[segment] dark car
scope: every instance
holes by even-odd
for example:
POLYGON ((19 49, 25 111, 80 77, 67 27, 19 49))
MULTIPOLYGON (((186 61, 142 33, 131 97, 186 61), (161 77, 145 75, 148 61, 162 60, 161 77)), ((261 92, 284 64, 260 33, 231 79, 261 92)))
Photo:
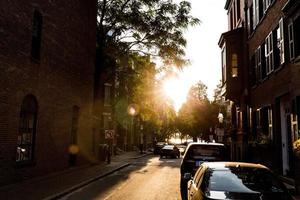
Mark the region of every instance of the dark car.
POLYGON ((193 177, 195 173, 199 167, 203 162, 212 161, 227 161, 228 159, 227 160, 226 150, 224 144, 218 143, 190 143, 187 147, 183 156, 180 171, 181 174, 180 185, 181 196, 183 200, 187 200, 187 183, 189 179, 186 175, 187 174, 191 174, 193 177))
POLYGON ((159 155, 162 147, 166 145, 166 143, 164 142, 157 142, 154 147, 154 154, 159 155))
POLYGON ((178 158, 180 157, 180 153, 179 148, 174 145, 166 145, 161 149, 160 153, 160 157, 162 158, 164 157, 168 158, 166 157, 178 158))
POLYGON ((188 200, 215 200, 219 199, 242 200, 291 200, 293 199, 286 187, 267 167, 257 164, 233 162, 208 162, 201 165, 195 175, 188 183, 188 200))

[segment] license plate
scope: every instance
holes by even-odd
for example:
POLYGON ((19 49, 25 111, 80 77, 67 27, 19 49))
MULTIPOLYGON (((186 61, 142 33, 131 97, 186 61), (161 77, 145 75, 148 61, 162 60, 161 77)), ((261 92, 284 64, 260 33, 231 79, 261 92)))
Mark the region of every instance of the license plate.
POLYGON ((196 166, 199 167, 202 163, 202 161, 196 161, 196 166))

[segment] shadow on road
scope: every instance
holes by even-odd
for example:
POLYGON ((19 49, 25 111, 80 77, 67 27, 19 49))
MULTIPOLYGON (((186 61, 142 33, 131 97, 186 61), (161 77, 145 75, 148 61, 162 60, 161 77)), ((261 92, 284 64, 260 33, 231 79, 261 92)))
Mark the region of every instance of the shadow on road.
POLYGON ((179 169, 181 159, 159 159, 156 155, 152 155, 139 159, 133 160, 131 165, 108 176, 92 183, 66 196, 61 199, 70 199, 74 200, 85 199, 87 200, 92 199, 104 199, 109 196, 113 193, 119 190, 126 184, 131 177, 138 175, 145 175, 145 177, 150 176, 153 170, 158 170, 162 169, 166 167, 177 168, 179 169), (152 165, 155 168, 151 168, 152 165))

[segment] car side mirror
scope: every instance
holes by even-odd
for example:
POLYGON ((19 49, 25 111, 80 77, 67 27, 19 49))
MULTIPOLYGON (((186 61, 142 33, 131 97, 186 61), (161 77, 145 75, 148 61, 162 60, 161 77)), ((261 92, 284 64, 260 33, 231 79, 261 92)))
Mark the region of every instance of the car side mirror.
POLYGON ((188 180, 192 179, 192 177, 191 173, 184 173, 184 177, 182 177, 186 180, 188 180))

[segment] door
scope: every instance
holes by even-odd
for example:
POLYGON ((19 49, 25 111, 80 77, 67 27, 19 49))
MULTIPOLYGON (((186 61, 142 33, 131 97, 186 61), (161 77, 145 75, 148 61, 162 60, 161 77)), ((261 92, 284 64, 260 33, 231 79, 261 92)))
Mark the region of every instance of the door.
POLYGON ((286 102, 281 102, 280 106, 280 110, 281 128, 281 133, 282 151, 282 170, 283 175, 287 175, 287 173, 290 169, 289 162, 288 139, 288 116, 290 115, 289 110, 288 103, 286 102))

